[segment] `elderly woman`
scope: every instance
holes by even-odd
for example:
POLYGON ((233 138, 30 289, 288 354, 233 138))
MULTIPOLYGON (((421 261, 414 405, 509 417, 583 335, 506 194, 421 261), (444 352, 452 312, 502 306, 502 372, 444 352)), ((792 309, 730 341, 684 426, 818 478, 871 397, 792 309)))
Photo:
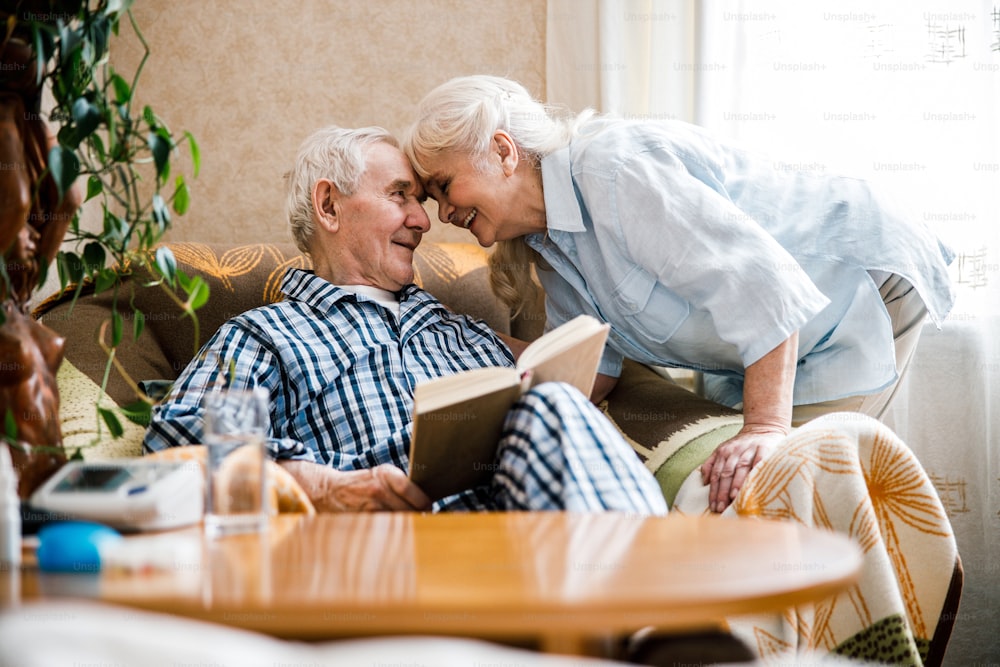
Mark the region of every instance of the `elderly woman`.
POLYGON ((517 82, 490 76, 468 76, 447 81, 423 98, 403 148, 438 204, 440 220, 467 228, 484 248, 498 244, 490 259, 495 291, 515 308, 531 294, 531 261, 547 297, 548 328, 585 312, 612 325, 593 398, 598 401, 614 387, 623 359, 704 372, 706 396, 743 411, 743 429, 714 452, 701 468, 713 511, 721 511, 731 502, 749 471, 796 425, 830 411, 858 411, 877 417, 883 413, 911 357, 927 313, 937 323, 946 316, 954 300, 947 269, 954 255, 928 231, 893 209, 860 180, 794 170, 723 143, 696 126, 672 121, 631 121, 583 113, 577 116, 560 115, 536 100, 517 82))

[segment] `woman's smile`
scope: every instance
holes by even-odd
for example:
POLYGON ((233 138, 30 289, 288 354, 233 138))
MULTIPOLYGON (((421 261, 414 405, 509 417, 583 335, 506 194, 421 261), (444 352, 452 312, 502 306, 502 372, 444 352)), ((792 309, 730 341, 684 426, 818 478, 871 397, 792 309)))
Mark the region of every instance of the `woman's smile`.
POLYGON ((477 209, 473 208, 463 220, 461 225, 465 228, 468 229, 477 215, 477 209))

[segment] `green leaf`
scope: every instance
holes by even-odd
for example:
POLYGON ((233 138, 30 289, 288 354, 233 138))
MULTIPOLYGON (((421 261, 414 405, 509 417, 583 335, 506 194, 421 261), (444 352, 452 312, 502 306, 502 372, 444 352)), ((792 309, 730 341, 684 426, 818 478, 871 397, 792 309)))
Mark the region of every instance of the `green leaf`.
POLYGON ((84 263, 76 253, 72 252, 62 252, 60 255, 60 276, 65 272, 67 282, 80 282, 84 275, 84 263))
POLYGON ((202 307, 208 301, 210 288, 200 276, 194 276, 191 281, 188 287, 188 304, 192 310, 196 310, 202 307))
POLYGON ((162 175, 165 168, 169 161, 169 156, 171 147, 169 142, 157 133, 153 132, 149 134, 148 140, 154 160, 158 177, 162 175))
POLYGON ((45 69, 45 64, 49 59, 51 53, 46 47, 43 36, 48 36, 47 32, 37 25, 31 25, 32 33, 36 58, 36 85, 41 86, 45 69))
POLYGON ((83 88, 91 85, 92 81, 93 73, 90 67, 90 63, 85 62, 85 55, 83 48, 78 48, 71 54, 70 61, 63 70, 61 83, 66 84, 65 97, 69 103, 74 100, 76 92, 83 88))
POLYGON ((118 14, 122 14, 128 11, 131 7, 134 1, 135 0, 109 0, 106 11, 107 15, 118 14))
POLYGON ((130 101, 132 93, 128 83, 119 75, 116 73, 110 77, 110 82, 114 90, 115 100, 116 104, 122 105, 130 101))
POLYGON ((192 283, 192 278, 187 275, 183 270, 177 270, 176 275, 177 281, 179 285, 185 294, 190 294, 192 283))
MULTIPOLYGON (((39 268, 39 275, 35 287, 36 290, 42 288, 45 284, 50 269, 50 265, 42 262, 39 268)), ((0 307, 0 317, 3 315, 3 309, 0 307)), ((4 320, 0 319, 0 324, 1 326, 4 320)))
POLYGON ((84 97, 80 97, 74 103, 72 107, 71 114, 77 128, 77 142, 81 141, 92 133, 99 125, 101 120, 101 116, 100 112, 96 106, 84 97))
POLYGON ((56 145, 51 148, 48 155, 48 163, 51 174, 55 182, 61 200, 65 194, 72 186, 79 173, 79 161, 73 152, 60 145, 56 145))
POLYGON ((161 195, 155 194, 152 199, 153 215, 154 220, 160 225, 161 231, 164 231, 166 227, 170 222, 170 213, 161 195))
POLYGON ((88 177, 87 192, 85 201, 88 201, 103 192, 103 183, 95 174, 88 177))
POLYGON ((119 420, 112 410, 98 407, 98 411, 105 424, 106 424, 113 438, 118 438, 122 436, 124 432, 124 430, 119 420))
POLYGON ((188 210, 190 203, 190 194, 183 175, 178 175, 176 179, 176 189, 173 198, 173 210, 179 215, 184 215, 188 210))
POLYGON ((57 255, 57 259, 56 263, 58 276, 60 284, 60 291, 64 290, 70 281, 69 275, 66 269, 66 259, 64 254, 61 250, 57 255))
POLYGON ((145 401, 139 400, 119 408, 123 415, 132 422, 144 427, 149 425, 151 418, 152 405, 145 401))
POLYGON ((90 26, 91 41, 94 52, 93 56, 95 60, 100 60, 104 55, 107 49, 110 20, 107 16, 98 16, 90 26))
POLYGON ((88 143, 97 155, 98 162, 102 164, 106 162, 106 155, 103 141, 99 134, 93 134, 88 137, 88 143))
POLYGON ((112 320, 112 347, 118 347, 121 343, 123 331, 123 319, 121 315, 117 310, 113 310, 111 318, 112 320))
POLYGON ((81 40, 81 47, 78 62, 81 68, 86 71, 87 78, 92 78, 92 70, 95 59, 95 45, 90 38, 81 40))
POLYGON ((177 269, 176 260, 171 250, 165 246, 161 246, 156 250, 155 257, 156 266, 160 273, 170 284, 174 284, 177 273, 177 269))
POLYGON ((114 269, 109 267, 98 272, 95 278, 95 293, 101 293, 112 287, 117 281, 118 277, 117 273, 114 269))
POLYGON ((84 271, 87 275, 104 268, 106 257, 106 252, 102 244, 93 241, 85 245, 83 255, 84 271))
POLYGON ((104 216, 103 225, 103 235, 106 243, 111 244, 118 244, 123 240, 128 232, 128 225, 122 218, 114 214, 104 204, 103 209, 104 216))
POLYGON ((145 317, 143 313, 135 307, 133 310, 133 339, 138 340, 143 332, 145 325, 145 317))
POLYGON ((189 143, 190 150, 193 167, 193 174, 196 179, 199 174, 201 163, 200 147, 195 138, 188 130, 184 134, 189 143))
POLYGON ((6 439, 11 442, 16 442, 18 434, 18 425, 12 409, 8 408, 6 409, 4 421, 4 434, 6 439))
POLYGON ((103 220, 102 237, 111 242, 115 242, 119 241, 118 228, 116 218, 108 209, 106 204, 102 204, 103 214, 103 220))
POLYGON ((75 150, 78 146, 80 142, 76 126, 67 124, 62 126, 57 133, 57 139, 59 144, 70 150, 75 150))
POLYGON ((60 58, 61 63, 65 66, 70 60, 74 53, 79 49, 79 45, 82 35, 81 31, 75 30, 60 19, 58 23, 60 58))

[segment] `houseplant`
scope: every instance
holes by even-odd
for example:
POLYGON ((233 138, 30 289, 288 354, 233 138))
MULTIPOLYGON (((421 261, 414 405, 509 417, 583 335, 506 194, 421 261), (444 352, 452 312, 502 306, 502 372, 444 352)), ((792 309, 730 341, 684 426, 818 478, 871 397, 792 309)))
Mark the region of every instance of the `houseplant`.
MULTIPOLYGON (((194 176, 201 160, 195 138, 186 132, 175 135, 149 105, 139 109, 135 89, 150 51, 131 11, 132 0, 19 0, 0 10, 6 28, 0 52, 0 251, 5 259, 0 270, 0 412, 4 418, 3 435, 20 474, 19 493, 24 498, 66 460, 58 420, 58 388, 54 378, 62 356, 63 340, 30 317, 28 303, 54 263, 62 290, 112 290, 117 303, 128 313, 129 295, 122 287, 122 276, 141 268, 190 315, 208 298, 207 286, 178 272, 170 250, 157 244, 171 224, 173 214, 184 215, 191 199, 185 175, 172 173, 172 159, 186 145, 194 176), (133 30, 144 54, 134 74, 118 73, 108 60, 109 46, 124 25, 133 30), (81 210, 95 213, 96 230, 81 224, 81 210), (50 91, 52 102, 43 108, 43 92, 50 91)), ((108 350, 107 376, 114 364, 114 350, 126 334, 118 308, 101 330, 99 343, 108 350)), ((95 404, 95 416, 113 437, 123 430, 114 410, 95 404)), ((123 408, 125 415, 140 422, 148 413, 150 402, 139 397, 136 403, 123 408)), ((138 337, 143 328, 144 315, 133 308, 131 335, 138 337)))

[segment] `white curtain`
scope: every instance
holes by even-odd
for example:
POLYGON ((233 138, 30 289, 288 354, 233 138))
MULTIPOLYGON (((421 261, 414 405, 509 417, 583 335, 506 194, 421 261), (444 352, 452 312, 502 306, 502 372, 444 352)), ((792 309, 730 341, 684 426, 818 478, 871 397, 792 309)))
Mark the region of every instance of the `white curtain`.
POLYGON ((829 0, 806 2, 799 0, 549 0, 547 36, 547 101, 639 118, 677 118, 704 126, 792 168, 845 173, 870 180, 902 201, 960 255, 951 268, 959 300, 941 330, 928 324, 911 367, 886 420, 914 450, 934 480, 954 526, 967 575, 962 607, 947 659, 948 664, 987 663, 1000 651, 1000 482, 1000 0, 829 0))
POLYGON ((548 101, 579 111, 587 108, 634 118, 674 118, 693 121, 695 98, 692 92, 696 77, 692 68, 669 71, 665 77, 664 63, 691 64, 695 57, 696 4, 694 0, 548 0, 546 44, 548 101))

